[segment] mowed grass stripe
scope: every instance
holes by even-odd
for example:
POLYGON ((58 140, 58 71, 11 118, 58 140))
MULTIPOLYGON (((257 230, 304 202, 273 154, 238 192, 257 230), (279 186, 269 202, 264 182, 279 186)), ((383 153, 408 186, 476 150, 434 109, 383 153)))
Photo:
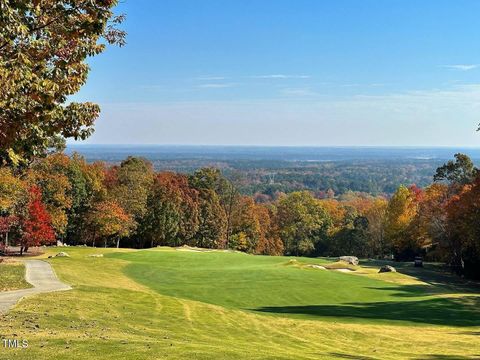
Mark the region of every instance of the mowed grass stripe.
MULTIPOLYGON (((392 322, 409 326, 431 324, 435 325, 474 326, 480 324, 480 315, 478 308, 480 298, 476 295, 456 296, 443 294, 440 288, 436 289, 429 285, 405 285, 379 280, 378 275, 373 278, 327 270, 321 270, 304 267, 291 266, 292 258, 282 257, 254 256, 236 253, 210 252, 189 252, 162 249, 109 255, 112 257, 129 261, 124 270, 127 276, 161 294, 208 303, 234 309, 254 311, 258 313, 307 319, 377 324, 388 324, 392 322)), ((294 263, 326 264, 326 260, 298 258, 294 263)), ((396 278, 402 281, 400 274, 383 274, 386 279, 396 278)))
MULTIPOLYGON (((472 359, 480 353, 478 338, 480 327, 424 326, 420 328, 411 326, 397 326, 395 321, 385 324, 339 322, 332 318, 322 321, 275 316, 265 316, 254 312, 239 310, 160 294, 124 274, 131 261, 113 257, 91 258, 87 255, 100 253, 111 254, 119 251, 115 249, 67 248, 70 258, 57 258, 49 259, 60 279, 72 285, 73 291, 54 294, 45 294, 25 299, 7 315, 0 318, 0 332, 1 336, 29 339, 29 349, 0 351, 0 359, 110 359, 114 360, 173 359, 345 359, 472 359)), ((119 250, 141 259, 145 251, 119 250)), ((59 249, 48 249, 44 257, 56 253, 59 249)))

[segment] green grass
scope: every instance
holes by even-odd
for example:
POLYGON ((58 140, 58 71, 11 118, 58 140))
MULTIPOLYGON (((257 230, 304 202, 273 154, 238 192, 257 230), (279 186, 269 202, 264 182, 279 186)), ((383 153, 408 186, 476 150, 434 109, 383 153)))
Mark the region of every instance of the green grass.
POLYGON ((306 262, 322 264, 333 269, 344 268, 357 268, 344 264, 338 267, 339 263, 327 264, 323 261, 308 259, 298 259, 292 261, 284 257, 254 256, 244 254, 215 252, 193 253, 174 251, 144 251, 135 253, 110 255, 132 262, 124 269, 127 276, 161 294, 208 303, 225 307, 306 319, 351 322, 361 322, 373 324, 397 322, 409 325, 428 324, 470 326, 480 323, 480 312, 476 311, 480 304, 480 297, 445 298, 438 295, 431 297, 432 288, 428 285, 401 285, 365 276, 358 276, 327 270, 311 269, 298 265, 306 262), (293 263, 298 266, 287 266, 293 263))
MULTIPOLYGON (((177 251, 167 249, 143 251, 104 249, 68 248, 69 258, 49 258, 60 278, 74 287, 71 291, 39 295, 25 299, 8 314, 0 318, 0 337, 28 339, 30 346, 25 350, 8 350, 0 348, 0 359, 98 359, 427 359, 473 359, 480 354, 480 328, 477 293, 453 286, 433 285, 425 281, 422 270, 416 275, 376 274, 374 269, 361 268, 352 274, 309 268, 305 264, 325 264, 328 260, 302 259, 289 265, 290 258, 254 256, 234 253, 177 251), (87 257, 95 253, 107 253, 103 258, 87 257)), ((49 250, 46 255, 58 250, 49 250)))
POLYGON ((25 279, 25 267, 22 263, 14 262, 9 262, 7 263, 0 263, 0 291, 7 291, 20 289, 32 287, 25 279))

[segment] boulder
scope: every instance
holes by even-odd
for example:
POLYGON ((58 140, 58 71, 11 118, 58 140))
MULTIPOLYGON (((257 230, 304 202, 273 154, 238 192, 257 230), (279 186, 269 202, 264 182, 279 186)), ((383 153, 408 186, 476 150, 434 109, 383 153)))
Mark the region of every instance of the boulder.
POLYGON ((396 270, 393 266, 387 265, 382 266, 379 270, 379 273, 392 272, 396 272, 396 270))
POLYGON ((340 259, 338 260, 343 261, 349 264, 357 266, 359 263, 359 261, 357 257, 353 256, 342 256, 338 258, 340 259))
POLYGON ((58 253, 54 256, 59 257, 69 257, 69 255, 65 252, 61 252, 59 253, 58 253))

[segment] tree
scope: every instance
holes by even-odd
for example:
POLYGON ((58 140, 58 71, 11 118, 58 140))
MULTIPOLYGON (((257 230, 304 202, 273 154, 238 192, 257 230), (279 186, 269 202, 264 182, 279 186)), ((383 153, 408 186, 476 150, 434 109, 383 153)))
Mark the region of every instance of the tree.
POLYGON ((445 240, 446 230, 446 206, 449 200, 449 193, 448 188, 445 184, 435 183, 425 189, 418 205, 418 210, 412 224, 412 235, 423 249, 430 249, 436 247, 441 247, 445 240))
POLYGON ((37 186, 41 189, 43 201, 51 217, 53 226, 57 235, 62 239, 66 231, 68 223, 68 214, 72 205, 72 186, 67 175, 66 175, 70 160, 67 155, 59 154, 55 154, 44 159, 40 159, 34 162, 28 173, 29 182, 33 185, 37 186))
POLYGON ((218 169, 205 168, 197 171, 189 178, 190 185, 199 192, 199 226, 195 237, 198 241, 198 245, 202 247, 225 247, 226 241, 226 215, 224 209, 221 204, 221 199, 217 192, 219 182, 221 175, 218 169))
POLYGON ((260 238, 262 231, 260 227, 260 223, 258 217, 258 211, 252 198, 248 196, 243 196, 239 198, 238 202, 232 211, 231 219, 232 243, 228 245, 241 251, 250 252, 254 251, 260 238))
POLYGON ((28 209, 26 217, 22 222, 22 228, 23 234, 21 239, 20 248, 21 255, 28 250, 29 247, 51 244, 55 242, 55 233, 52 224, 51 218, 44 205, 42 202, 42 196, 41 191, 38 187, 34 186, 29 189, 29 202, 27 208, 28 209))
POLYGON ((313 253, 317 245, 326 239, 327 233, 331 225, 331 219, 319 200, 315 199, 310 192, 303 191, 301 192, 293 192, 281 198, 278 203, 277 219, 279 228, 280 235, 285 245, 285 249, 288 254, 303 255, 307 255, 313 253))
POLYGON ((230 237, 232 234, 232 225, 233 215, 235 208, 238 204, 240 197, 240 193, 237 185, 240 180, 240 173, 235 173, 229 181, 221 176, 220 183, 221 185, 219 190, 221 198, 221 202, 223 206, 226 217, 226 239, 225 243, 226 247, 229 247, 230 241, 230 237))
POLYGON ((146 159, 129 156, 126 160, 122 161, 120 165, 115 172, 115 177, 113 185, 109 192, 112 198, 119 203, 126 212, 131 215, 136 222, 140 221, 147 211, 147 200, 154 178, 154 171, 151 163, 146 159))
POLYGON ((386 214, 385 229, 385 235, 390 248, 399 258, 410 258, 414 256, 419 247, 417 241, 408 231, 412 229, 411 224, 417 212, 417 207, 421 194, 416 187, 407 188, 401 185, 389 201, 386 214))
POLYGON ((330 255, 340 256, 344 255, 367 256, 371 254, 371 252, 367 245, 367 239, 368 219, 364 216, 358 215, 353 218, 350 225, 342 227, 333 237, 333 243, 331 244, 329 249, 330 255))
POLYGON ((157 244, 176 246, 191 242, 199 226, 198 192, 189 187, 188 178, 184 175, 167 172, 157 174, 147 201, 147 212, 141 225, 143 235, 150 240, 152 247, 157 244))
POLYGON ((67 213, 68 222, 65 240, 73 244, 82 243, 86 243, 89 232, 88 223, 85 221, 88 213, 92 208, 95 203, 105 200, 106 194, 106 188, 104 183, 105 173, 105 165, 102 163, 87 164, 84 158, 77 154, 73 154, 67 166, 63 171, 68 178, 71 185, 69 193, 72 203, 70 208, 67 213))
POLYGON ((451 185, 464 185, 470 183, 474 180, 476 175, 478 171, 469 157, 464 154, 458 153, 454 155, 455 161, 450 160, 445 164, 437 169, 434 178, 435 182, 445 181, 451 185))
POLYGON ((108 241, 113 239, 116 240, 116 247, 120 248, 120 238, 129 236, 135 227, 135 223, 132 217, 127 213, 124 210, 117 202, 110 200, 108 200, 97 203, 89 214, 89 222, 94 230, 93 243, 94 247, 97 236, 104 239, 104 246, 107 247, 108 241))
POLYGON ((346 210, 342 203, 337 200, 329 198, 321 199, 321 203, 329 215, 332 221, 332 224, 330 228, 329 235, 333 235, 339 231, 345 224, 346 210))
POLYGON ((385 234, 385 227, 386 215, 388 203, 386 199, 382 198, 377 198, 372 204, 372 206, 366 211, 365 215, 368 221, 368 227, 367 231, 369 240, 369 248, 373 254, 383 256, 387 255, 388 248, 386 243, 385 234))
POLYGON ((18 225, 19 215, 24 212, 24 206, 28 198, 28 191, 24 182, 13 174, 9 168, 0 168, 0 232, 3 236, 4 248, 7 249, 9 244, 9 233, 14 225, 18 225))
POLYGON ((279 234, 277 223, 279 222, 275 221, 275 214, 276 210, 274 206, 267 206, 260 204, 256 204, 254 209, 260 226, 260 234, 256 246, 255 253, 266 255, 282 255, 284 250, 284 246, 279 234))
POLYGON ((123 20, 124 16, 114 17, 112 8, 117 4, 117 0, 41 0, 2 0, 0 4, 0 85, 0 164, 4 162, 16 164, 28 162, 36 156, 45 154, 49 148, 63 138, 86 139, 93 131, 93 125, 100 112, 98 105, 88 102, 82 103, 70 102, 67 97, 77 92, 86 81, 89 69, 85 58, 101 53, 106 45, 99 40, 105 39, 106 43, 124 45, 125 33, 115 27, 123 20))
POLYGON ((448 261, 454 270, 460 274, 465 274, 471 277, 480 277, 480 227, 478 223, 478 219, 480 214, 480 182, 478 178, 473 184, 464 185, 458 194, 451 197, 446 207, 447 219, 446 227, 447 229, 447 240, 446 244, 449 255, 448 261))
POLYGON ((13 227, 19 224, 19 217, 15 215, 7 215, 5 216, 0 216, 0 234, 2 234, 4 238, 3 245, 3 249, 4 253, 7 253, 9 245, 9 234, 13 227))
POLYGON ((24 182, 17 177, 12 173, 11 169, 4 167, 0 167, 0 215, 4 215, 12 213, 18 205, 22 198, 26 195, 26 191, 24 182))

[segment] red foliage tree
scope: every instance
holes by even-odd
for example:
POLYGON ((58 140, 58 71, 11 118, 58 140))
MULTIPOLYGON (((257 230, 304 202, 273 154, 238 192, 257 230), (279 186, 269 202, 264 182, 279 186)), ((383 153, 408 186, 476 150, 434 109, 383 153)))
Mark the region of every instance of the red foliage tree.
POLYGON ((29 247, 34 246, 46 245, 55 242, 55 233, 53 229, 50 216, 42 202, 42 197, 40 189, 36 186, 33 186, 29 191, 29 200, 27 210, 27 214, 23 221, 22 225, 23 235, 21 239, 21 247, 20 252, 22 253, 27 251, 29 247))

